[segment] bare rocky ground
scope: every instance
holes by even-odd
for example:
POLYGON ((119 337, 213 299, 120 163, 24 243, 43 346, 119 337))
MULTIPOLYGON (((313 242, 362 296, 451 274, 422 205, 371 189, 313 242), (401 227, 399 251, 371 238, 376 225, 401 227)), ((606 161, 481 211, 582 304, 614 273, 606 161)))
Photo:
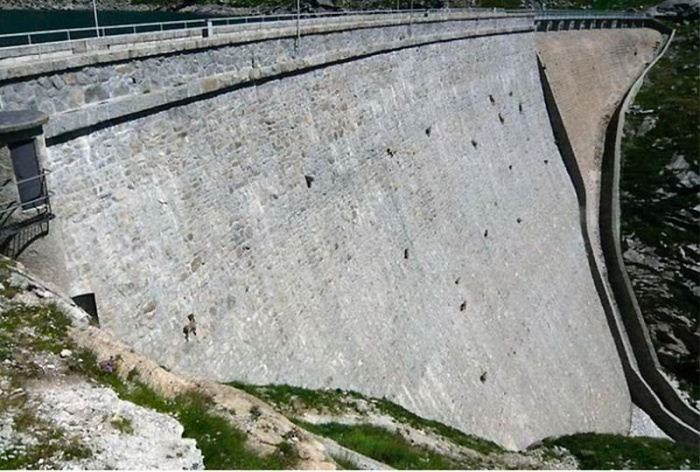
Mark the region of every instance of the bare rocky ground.
POLYGON ((218 383, 192 380, 169 372, 87 323, 85 313, 18 269, 11 261, 4 259, 0 261, 0 463, 0 469, 203 469, 209 453, 209 468, 333 469, 335 464, 325 454, 322 446, 264 403, 245 393, 218 383), (113 368, 107 369, 103 362, 110 358, 113 368))
POLYGON ((80 378, 65 377, 59 381, 51 379, 36 383, 30 387, 32 401, 38 416, 57 425, 69 434, 79 437, 94 454, 90 458, 68 461, 67 467, 73 469, 172 469, 192 470, 203 469, 202 453, 197 449, 195 440, 182 437, 183 427, 176 419, 119 399, 112 389, 96 386, 80 378))
MULTIPOLYGON (((97 385, 89 379, 75 374, 73 366, 78 360, 72 350, 62 349, 57 353, 46 350, 54 341, 51 335, 52 326, 49 321, 48 326, 22 326, 12 333, 5 331, 0 343, 0 468, 67 469, 203 469, 203 458, 194 440, 181 437, 184 429, 175 418, 119 399, 113 390, 97 385), (7 339, 9 333, 13 339, 7 339)), ((28 310, 19 310, 18 302, 36 304, 49 294, 43 291, 33 292, 19 292, 6 282, 0 286, 0 307, 5 314, 29 317, 28 310)), ((3 318, 3 329, 10 324, 8 318, 3 318)))
MULTIPOLYGON (((40 428, 28 428, 15 434, 14 417, 33 410, 37 425, 47 425, 71 438, 84 449, 86 455, 59 456, 38 460, 36 465, 40 468, 83 469, 159 469, 192 470, 203 469, 202 456, 193 439, 182 438, 183 427, 172 417, 120 400, 112 390, 97 386, 81 378, 62 372, 57 375, 32 382, 25 389, 27 401, 19 410, 6 412, 7 419, 0 443, 4 440, 11 442, 17 447, 44 440, 40 428)), ((66 368, 62 362, 53 362, 54 371, 66 368)))

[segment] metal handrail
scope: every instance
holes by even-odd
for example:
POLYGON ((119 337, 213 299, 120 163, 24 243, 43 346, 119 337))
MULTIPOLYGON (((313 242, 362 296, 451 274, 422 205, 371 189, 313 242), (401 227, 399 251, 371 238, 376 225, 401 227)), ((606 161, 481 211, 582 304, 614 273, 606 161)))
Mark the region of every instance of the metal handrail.
POLYGON ((650 17, 651 15, 645 12, 606 11, 576 10, 535 10, 535 20, 555 18, 568 18, 572 17, 594 19, 612 19, 616 18, 635 19, 645 19, 650 17))
MULTIPOLYGON (((279 14, 217 17, 159 22, 149 22, 99 26, 98 30, 93 26, 89 27, 32 31, 16 33, 0 34, 0 48, 23 46, 39 43, 59 43, 80 40, 168 31, 185 30, 218 26, 260 24, 268 27, 270 23, 290 22, 297 19, 297 13, 281 13, 279 14), (19 44, 3 45, 3 40, 11 40, 24 37, 25 41, 19 44), (42 41, 36 40, 51 35, 61 36, 65 39, 42 41)), ((646 19, 652 16, 644 12, 577 10, 549 10, 486 8, 463 8, 461 9, 406 9, 360 10, 325 12, 306 12, 299 15, 301 21, 317 18, 347 17, 365 15, 391 15, 408 14, 478 12, 511 13, 518 14, 527 13, 535 15, 535 21, 554 19, 585 18, 592 19, 646 19)))
POLYGON ((34 210, 43 206, 47 204, 49 200, 49 194, 44 195, 39 197, 25 202, 17 202, 13 204, 9 207, 2 210, 0 210, 0 215, 3 215, 9 211, 13 211, 17 209, 22 209, 27 206, 35 203, 42 202, 36 206, 27 209, 30 210, 34 210))
POLYGON ((52 172, 48 169, 44 169, 43 171, 38 174, 31 177, 19 180, 16 181, 16 185, 18 185, 40 179, 42 179, 52 172))
MULTIPOLYGON (((205 28, 210 24, 214 26, 237 24, 252 24, 289 21, 297 19, 297 13, 283 13, 279 14, 219 17, 185 20, 178 20, 159 22, 138 23, 98 26, 98 37, 115 36, 119 34, 109 34, 115 30, 126 30, 131 32, 121 34, 137 34, 141 33, 205 28)), ((506 11, 502 9, 490 8, 468 8, 466 9, 398 9, 376 10, 361 10, 330 12, 306 12, 299 15, 302 20, 315 18, 334 17, 344 17, 364 15, 389 15, 434 12, 456 12, 467 11, 471 12, 488 11, 506 11)), ((47 30, 39 30, 15 33, 0 34, 0 40, 15 38, 26 38, 26 43, 13 46, 33 45, 32 38, 40 36, 57 35, 65 36, 65 39, 53 41, 44 41, 40 43, 57 42, 67 42, 79 39, 96 39, 96 27, 89 27, 47 30), (84 37, 78 37, 82 32, 84 37)))
POLYGON ((34 199, 26 201, 17 201, 5 208, 0 210, 0 218, 9 212, 13 212, 17 209, 26 210, 34 210, 46 206, 50 212, 50 192, 48 191, 46 178, 52 171, 45 169, 36 175, 25 179, 17 180, 16 184, 18 188, 20 184, 36 180, 40 180, 41 182, 42 195, 34 199), (30 205, 30 209, 26 207, 30 205))

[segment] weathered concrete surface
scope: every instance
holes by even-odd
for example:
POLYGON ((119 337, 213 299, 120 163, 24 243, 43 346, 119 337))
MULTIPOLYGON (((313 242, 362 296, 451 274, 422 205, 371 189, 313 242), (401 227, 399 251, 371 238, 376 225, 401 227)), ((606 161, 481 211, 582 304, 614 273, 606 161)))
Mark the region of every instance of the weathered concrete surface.
POLYGON ((600 243, 598 216, 599 212, 601 162, 606 128, 612 114, 632 84, 656 54, 663 38, 660 32, 650 29, 626 29, 618 30, 573 31, 537 33, 537 46, 540 57, 544 65, 573 148, 586 187, 589 230, 597 261, 604 268, 600 243))
POLYGON ((589 274, 579 226, 575 194, 553 142, 536 69, 533 33, 445 42, 381 54, 259 84, 109 126, 48 148, 55 208, 61 222, 51 234, 63 242, 70 294, 95 292, 103 326, 170 368, 224 380, 239 379, 253 383, 283 382, 311 387, 342 387, 389 398, 418 413, 513 447, 522 447, 545 436, 591 430, 623 432, 629 428, 629 396, 606 321, 589 274), (180 333, 185 314, 192 310, 199 319, 198 339, 186 345, 180 333))
MULTIPOLYGON (((602 203, 610 206, 610 202, 601 203, 601 168, 606 130, 612 115, 629 89, 659 52, 663 36, 655 30, 633 30, 629 31, 609 31, 594 35, 586 32, 538 34, 538 46, 542 62, 548 67, 546 72, 566 128, 584 183, 587 203, 586 208, 586 220, 595 262, 604 275, 608 272, 600 238, 601 230, 599 218, 602 203), (603 55, 600 51, 613 51, 616 55, 603 55), (582 84, 597 84, 591 88, 582 84)), ((635 370, 638 362, 644 377, 662 400, 668 396, 660 392, 658 382, 651 382, 648 372, 651 362, 639 350, 645 348, 637 335, 630 344, 627 334, 622 337, 627 353, 625 357, 632 361, 631 369, 635 370)), ((618 318, 614 323, 624 333, 623 321, 628 328, 628 320, 621 316, 610 284, 605 279, 604 288, 618 318)), ((649 398, 637 392, 636 402, 649 406, 649 398)), ((668 415, 661 415, 655 418, 667 427, 668 415)), ((669 391, 668 386, 661 386, 663 391, 669 391)))

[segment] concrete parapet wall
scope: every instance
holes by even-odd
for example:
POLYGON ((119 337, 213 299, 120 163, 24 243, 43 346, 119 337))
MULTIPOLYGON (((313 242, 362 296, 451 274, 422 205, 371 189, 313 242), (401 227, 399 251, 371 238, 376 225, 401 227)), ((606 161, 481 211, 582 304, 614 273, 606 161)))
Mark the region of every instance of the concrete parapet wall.
MULTIPOLYGON (((371 17, 327 23, 306 20, 301 30, 302 40, 296 45, 296 27, 288 22, 275 27, 263 28, 259 25, 240 25, 214 28, 223 33, 207 38, 186 36, 175 40, 160 38, 161 33, 154 33, 150 42, 143 39, 151 34, 84 40, 91 45, 87 50, 60 57, 32 55, 33 49, 43 50, 52 44, 25 47, 27 56, 13 58, 0 63, 0 107, 7 109, 31 106, 45 109, 47 113, 61 112, 97 102, 133 94, 139 95, 187 83, 193 79, 240 70, 270 66, 291 59, 302 60, 319 54, 351 50, 356 54, 374 45, 434 38, 438 35, 471 35, 486 31, 500 31, 507 28, 532 29, 532 17, 476 14, 434 15, 430 17, 377 18, 371 17)), ((175 30, 166 36, 176 35, 175 30)))
POLYGON ((359 55, 367 55, 442 41, 485 35, 532 30, 531 17, 524 15, 509 17, 502 15, 456 14, 413 18, 360 18, 353 21, 305 24, 301 42, 297 45, 295 27, 280 27, 270 30, 247 31, 236 26, 236 32, 204 39, 156 42, 136 49, 121 48, 86 52, 59 59, 31 60, 15 59, 0 68, 0 109, 39 108, 54 116, 47 131, 49 137, 167 104, 228 88, 244 83, 351 59, 359 55))
MULTIPOLYGON (((206 43, 210 48, 226 40, 221 34, 249 32, 263 32, 268 38, 272 32, 293 28, 296 35, 296 21, 288 19, 277 21, 259 21, 261 17, 251 19, 251 23, 243 23, 245 17, 240 17, 241 24, 220 24, 220 20, 215 17, 213 29, 209 30, 204 20, 199 20, 203 26, 169 30, 120 34, 97 38, 77 39, 0 48, 0 64, 21 58, 25 63, 89 52, 109 52, 125 47, 131 49, 142 46, 149 46, 171 40, 208 39, 206 43), (215 34, 219 37, 208 37, 209 33, 215 34)), ((321 30, 363 28, 380 25, 425 23, 460 20, 476 21, 499 18, 533 18, 532 14, 527 13, 511 14, 472 11, 468 12, 452 12, 432 11, 428 12, 398 12, 391 14, 322 16, 317 18, 301 16, 300 24, 302 34, 321 30)), ((136 24, 137 29, 144 29, 136 24)), ((64 33, 67 39, 69 33, 64 33)), ((128 30, 128 26, 121 29, 128 30)))

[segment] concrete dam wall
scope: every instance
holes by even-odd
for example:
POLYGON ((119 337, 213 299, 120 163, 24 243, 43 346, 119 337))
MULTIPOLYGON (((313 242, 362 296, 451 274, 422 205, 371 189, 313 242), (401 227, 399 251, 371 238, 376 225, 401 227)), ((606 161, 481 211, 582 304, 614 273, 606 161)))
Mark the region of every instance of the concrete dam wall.
POLYGON ((445 16, 438 18, 395 19, 391 25, 368 21, 352 25, 310 25, 295 48, 293 32, 227 31, 206 40, 187 38, 136 47, 50 53, 22 66, 10 57, 0 73, 0 106, 6 109, 22 104, 21 97, 36 96, 33 105, 50 112, 46 166, 52 170, 50 183, 55 220, 49 235, 21 256, 34 271, 51 278, 69 294, 95 293, 102 326, 169 368, 215 379, 351 389, 389 398, 414 412, 518 449, 546 436, 583 431, 627 432, 631 403, 623 372, 587 262, 575 191, 556 147, 542 95, 531 17, 445 16), (198 316, 198 339, 186 344, 181 332, 186 314, 198 316))

